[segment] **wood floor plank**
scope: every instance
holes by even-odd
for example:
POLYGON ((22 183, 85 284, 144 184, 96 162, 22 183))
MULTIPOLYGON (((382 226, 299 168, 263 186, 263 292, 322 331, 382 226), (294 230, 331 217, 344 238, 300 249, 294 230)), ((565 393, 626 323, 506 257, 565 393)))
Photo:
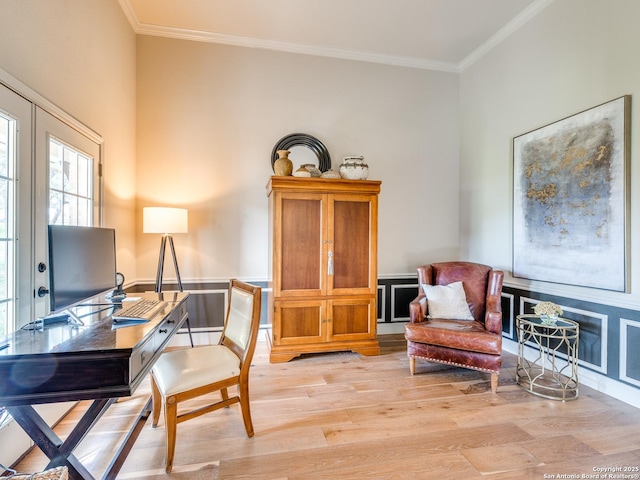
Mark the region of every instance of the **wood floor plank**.
MULTIPOLYGON (((386 417, 380 414, 377 418, 368 417, 366 420, 358 421, 348 424, 336 424, 323 428, 327 443, 331 445, 359 443, 363 438, 376 439, 388 439, 401 436, 406 436, 406 432, 416 429, 427 435, 433 432, 455 428, 456 424, 444 415, 419 415, 415 417, 405 416, 386 417)), ((404 407, 411 408, 409 404, 404 407)))
POLYGON ((313 427, 317 427, 321 428, 338 424, 347 424, 353 422, 347 410, 320 410, 322 411, 301 412, 278 416, 272 415, 268 416, 256 417, 254 424, 254 428, 261 433, 268 434, 277 431, 313 427))
POLYGON ((534 456, 526 449, 520 445, 514 444, 507 444, 505 445, 493 446, 463 450, 462 455, 483 475, 488 475, 497 473, 528 469, 544 465, 544 463, 534 456))
POLYGON ((570 459, 587 460, 597 456, 601 453, 584 443, 572 435, 558 435, 556 436, 550 436, 546 438, 537 438, 528 442, 524 442, 522 446, 533 455, 544 463, 562 462, 570 459))
POLYGON ((605 455, 619 453, 629 451, 630 446, 634 446, 640 451, 640 425, 636 423, 630 422, 626 425, 620 426, 612 426, 605 429, 581 432, 581 437, 583 442, 595 450, 605 455))

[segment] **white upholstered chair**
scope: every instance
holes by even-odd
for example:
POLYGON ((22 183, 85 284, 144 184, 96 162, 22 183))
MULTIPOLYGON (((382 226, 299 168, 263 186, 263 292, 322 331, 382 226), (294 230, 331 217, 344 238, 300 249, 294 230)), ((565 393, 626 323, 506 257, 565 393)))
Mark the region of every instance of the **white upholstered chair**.
POLYGON ((249 438, 254 435, 249 403, 249 370, 255 348, 260 319, 261 305, 261 288, 235 280, 230 282, 228 305, 224 327, 219 343, 215 345, 200 346, 164 352, 153 367, 151 378, 153 405, 153 427, 157 426, 161 408, 164 408, 166 435, 166 473, 171 472, 175 450, 177 424, 235 403, 240 403, 245 428, 249 438), (178 410, 178 403, 220 390, 220 400, 206 406, 183 412, 178 410), (236 385, 236 396, 229 397, 228 388, 236 385))

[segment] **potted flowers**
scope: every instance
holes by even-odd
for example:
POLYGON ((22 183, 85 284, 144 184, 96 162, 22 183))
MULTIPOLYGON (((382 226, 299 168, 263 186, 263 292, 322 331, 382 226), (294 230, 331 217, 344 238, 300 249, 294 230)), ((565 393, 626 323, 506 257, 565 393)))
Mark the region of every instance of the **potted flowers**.
POLYGON ((557 321, 559 317, 563 312, 560 306, 552 302, 545 301, 537 304, 534 308, 534 313, 540 316, 543 324, 554 325, 557 321))

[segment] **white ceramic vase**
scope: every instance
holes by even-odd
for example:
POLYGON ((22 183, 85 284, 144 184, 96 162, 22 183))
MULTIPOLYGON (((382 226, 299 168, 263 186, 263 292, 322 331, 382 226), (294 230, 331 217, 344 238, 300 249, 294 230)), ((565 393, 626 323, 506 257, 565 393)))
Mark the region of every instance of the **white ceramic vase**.
POLYGON ((349 157, 344 157, 343 162, 340 166, 339 171, 342 178, 353 180, 365 180, 368 176, 368 172, 369 168, 362 156, 347 156, 349 157))

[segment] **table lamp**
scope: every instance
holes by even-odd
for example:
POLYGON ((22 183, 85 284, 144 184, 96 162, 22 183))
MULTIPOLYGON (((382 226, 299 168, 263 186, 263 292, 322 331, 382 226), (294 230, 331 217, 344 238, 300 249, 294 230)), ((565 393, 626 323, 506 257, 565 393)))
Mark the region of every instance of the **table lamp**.
POLYGON ((155 287, 155 292, 160 293, 162 290, 162 281, 166 244, 168 240, 172 256, 179 289, 179 291, 183 291, 183 288, 177 262, 172 234, 183 233, 188 233, 188 209, 165 207, 143 207, 143 233, 157 233, 162 234, 159 256, 155 287))

